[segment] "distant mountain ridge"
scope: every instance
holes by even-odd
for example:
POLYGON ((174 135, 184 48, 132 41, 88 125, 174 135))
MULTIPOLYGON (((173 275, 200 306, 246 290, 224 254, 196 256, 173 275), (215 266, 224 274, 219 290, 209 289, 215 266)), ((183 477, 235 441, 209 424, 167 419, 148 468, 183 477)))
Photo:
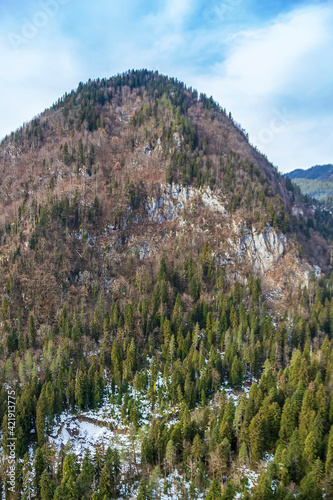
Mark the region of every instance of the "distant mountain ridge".
POLYGON ((333 197, 333 164, 328 164, 326 165, 317 165, 305 170, 301 169, 297 169, 289 173, 286 173, 285 176, 293 181, 300 189, 304 195, 308 195, 322 202, 331 204, 331 200, 333 197))
POLYGON ((333 164, 328 164, 326 165, 317 165, 305 170, 301 169, 297 169, 291 172, 284 174, 291 179, 302 179, 321 180, 321 181, 328 180, 333 180, 333 164))

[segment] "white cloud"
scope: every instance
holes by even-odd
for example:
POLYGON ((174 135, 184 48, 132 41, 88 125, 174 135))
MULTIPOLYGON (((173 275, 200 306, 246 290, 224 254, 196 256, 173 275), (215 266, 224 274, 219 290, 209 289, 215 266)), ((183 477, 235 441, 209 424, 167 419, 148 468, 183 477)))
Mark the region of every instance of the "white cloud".
POLYGON ((237 89, 250 95, 270 95, 279 91, 294 75, 294 69, 304 57, 307 59, 309 51, 320 46, 326 39, 324 13, 314 9, 295 13, 284 22, 278 22, 265 29, 246 32, 237 36, 232 55, 222 65, 221 69, 225 71, 226 77, 231 79, 237 89))
POLYGON ((164 4, 164 8, 155 14, 148 15, 146 19, 147 23, 150 24, 151 28, 160 35, 171 29, 175 29, 179 30, 185 20, 195 9, 196 0, 167 0, 164 4))
POLYGON ((184 20, 188 15, 192 10, 193 12, 195 2, 192 0, 168 0, 165 5, 165 9, 162 13, 162 18, 164 18, 164 21, 169 21, 173 24, 177 26, 181 25, 184 20))
POLYGON ((308 162, 318 163, 322 148, 317 143, 316 147, 310 147, 311 137, 317 136, 319 143, 325 142, 326 152, 330 151, 324 138, 319 139, 325 128, 323 124, 324 117, 318 115, 324 111, 327 119, 332 115, 332 109, 327 109, 324 100, 333 81, 333 70, 328 67, 328 54, 333 52, 333 37, 331 31, 333 9, 326 6, 310 6, 291 12, 263 29, 244 31, 234 35, 229 42, 227 58, 213 67, 211 76, 193 77, 195 85, 218 100, 222 106, 227 108, 248 131, 252 140, 281 170, 286 171, 305 160, 295 146, 298 142, 309 153, 304 155, 308 162), (312 129, 304 130, 303 124, 311 121, 312 129), (318 120, 313 121, 313 108, 317 109, 318 120), (276 118, 277 113, 289 118, 283 121, 276 118), (315 130, 320 130, 321 134, 315 134, 315 130))
MULTIPOLYGON (((273 141, 267 145, 270 159, 275 158, 274 163, 278 165, 281 172, 290 171, 299 168, 305 169, 318 164, 328 164, 333 162, 333 151, 332 147, 333 141, 333 116, 320 119, 296 119, 290 122, 281 133, 275 135, 273 141), (285 164, 288 168, 282 169, 285 164)), ((261 147, 262 151, 265 148, 261 147)))
POLYGON ((75 57, 75 51, 68 40, 54 39, 52 44, 48 43, 42 35, 27 43, 18 50, 12 48, 3 36, 0 40, 1 49, 0 62, 2 70, 0 82, 0 95, 4 97, 1 103, 2 120, 0 122, 0 138, 17 129, 20 125, 48 107, 66 92, 77 86, 82 76, 82 71, 75 57))

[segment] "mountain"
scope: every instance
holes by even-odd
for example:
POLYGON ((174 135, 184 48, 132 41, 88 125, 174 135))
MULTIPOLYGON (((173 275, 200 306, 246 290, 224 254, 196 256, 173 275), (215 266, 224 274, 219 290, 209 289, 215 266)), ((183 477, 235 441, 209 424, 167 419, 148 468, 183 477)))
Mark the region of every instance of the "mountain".
POLYGON ((303 194, 310 196, 322 202, 325 202, 328 206, 332 206, 333 190, 333 165, 329 164, 327 165, 323 165, 312 167, 307 170, 298 169, 284 175, 288 177, 298 186, 303 194))
POLYGON ((332 179, 333 175, 333 164, 328 164, 326 165, 317 165, 310 168, 306 170, 298 169, 284 175, 292 179, 305 179, 318 180, 323 181, 332 179))
MULTIPOLYGON (((304 197, 288 178, 284 178, 263 155, 249 144, 247 136, 214 100, 174 79, 144 69, 81 84, 29 123, 3 140, 0 146, 0 263, 1 318, 0 327, 0 414, 3 456, 14 433, 16 464, 15 489, 42 498, 209 498, 266 498, 296 494, 305 499, 332 495, 332 342, 333 324, 331 262, 333 227, 331 213, 311 199, 304 197), (8 410, 8 391, 16 396, 15 431, 11 431, 14 412, 8 410)), ((0 488, 11 488, 10 462, 4 458, 0 464, 0 488)))

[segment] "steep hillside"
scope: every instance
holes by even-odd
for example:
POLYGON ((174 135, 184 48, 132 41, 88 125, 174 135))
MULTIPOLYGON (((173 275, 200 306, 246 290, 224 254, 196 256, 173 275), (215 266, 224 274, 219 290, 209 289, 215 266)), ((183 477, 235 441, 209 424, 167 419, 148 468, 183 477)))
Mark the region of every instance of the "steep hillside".
MULTIPOLYGON (((82 84, 24 127, 3 140, 0 149, 0 291, 2 303, 0 346, 0 415, 3 451, 10 440, 6 389, 16 392, 16 489, 35 494, 40 498, 152 498, 171 488, 181 498, 221 498, 207 493, 210 488, 224 494, 262 497, 262 491, 306 494, 317 480, 330 493, 333 437, 327 440, 333 417, 331 392, 333 315, 332 310, 331 247, 333 232, 332 215, 304 196, 249 144, 246 136, 213 100, 175 80, 144 70, 82 84), (104 450, 104 438, 113 441, 113 449, 104 450), (62 448, 68 439, 73 441, 73 447, 62 448), (95 433, 84 442, 84 431, 95 433), (245 480, 252 475, 257 479, 252 485, 245 480), (244 478, 236 472, 242 467, 244 478)), ((9 463, 2 459, 0 475, 9 491, 9 463)))

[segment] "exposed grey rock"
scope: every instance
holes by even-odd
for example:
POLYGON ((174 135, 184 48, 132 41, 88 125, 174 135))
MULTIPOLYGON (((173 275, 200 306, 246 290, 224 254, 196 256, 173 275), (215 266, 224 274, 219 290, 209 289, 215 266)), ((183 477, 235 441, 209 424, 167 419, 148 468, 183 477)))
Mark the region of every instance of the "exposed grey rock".
POLYGON ((300 206, 296 205, 295 204, 292 208, 292 215, 297 217, 304 216, 304 214, 303 210, 300 206))
POLYGON ((257 233, 253 227, 251 232, 246 234, 239 239, 239 246, 238 255, 242 260, 246 258, 251 262, 255 271, 263 273, 272 267, 274 263, 278 261, 284 254, 287 243, 287 238, 282 232, 277 231, 270 227, 261 233, 257 233))
POLYGON ((161 184, 161 189, 160 194, 156 197, 153 196, 149 197, 146 206, 149 219, 155 222, 173 221, 179 218, 187 203, 195 198, 199 198, 202 204, 211 210, 226 214, 226 211, 217 196, 208 188, 201 190, 191 187, 185 187, 178 184, 170 184, 172 185, 161 184))

